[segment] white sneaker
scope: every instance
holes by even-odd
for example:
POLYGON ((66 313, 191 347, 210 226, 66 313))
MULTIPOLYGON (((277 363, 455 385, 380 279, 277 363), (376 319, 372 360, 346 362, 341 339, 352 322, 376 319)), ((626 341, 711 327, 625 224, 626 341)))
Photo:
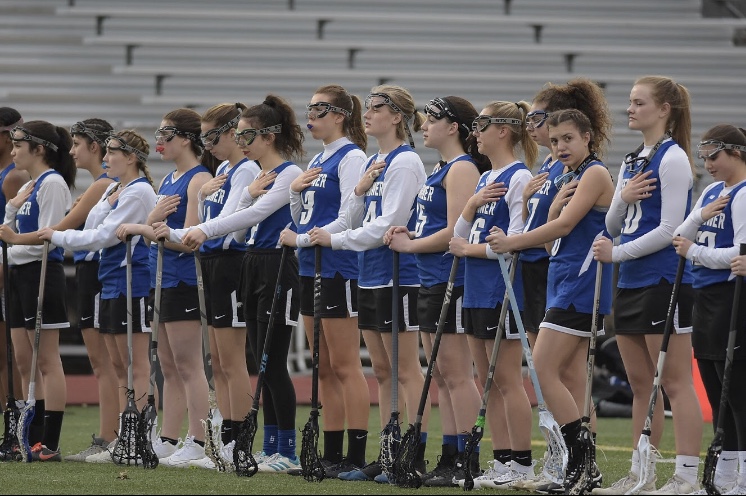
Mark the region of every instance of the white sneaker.
POLYGON ((153 450, 159 460, 166 458, 170 456, 176 452, 179 447, 181 443, 181 439, 178 440, 176 446, 170 443, 162 440, 159 435, 153 438, 152 443, 153 450))
MULTIPOLYGON (((478 489, 484 487, 493 487, 490 482, 491 481, 500 477, 510 472, 510 462, 504 464, 497 460, 488 461, 489 468, 482 475, 474 478, 474 489, 478 489)), ((459 485, 463 488, 463 478, 459 485)))
POLYGON ((170 456, 159 460, 160 464, 164 466, 188 468, 191 461, 199 460, 205 457, 204 447, 194 442, 194 436, 187 436, 187 437, 182 446, 178 449, 170 456))
POLYGON ((726 492, 721 492, 721 494, 728 495, 746 495, 746 486, 740 485, 741 484, 736 484, 733 488, 726 492))
POLYGON ((216 470, 216 464, 206 455, 203 459, 193 460, 189 462, 189 466, 192 467, 202 468, 210 470, 216 470))
MULTIPOLYGON (((508 472, 496 478, 488 479, 480 482, 480 488, 490 488, 503 489, 512 488, 517 482, 522 481, 520 482, 526 481, 532 477, 534 473, 520 472, 512 469, 508 472)), ((533 472, 532 467, 530 472, 533 472)))
MULTIPOLYGON (((279 453, 276 453, 272 455, 268 455, 262 450, 263 451, 258 451, 253 454, 253 456, 257 464, 260 464, 264 462, 270 458, 276 455, 279 455, 279 453)), ((232 454, 232 450, 231 450, 231 456, 232 454)))
POLYGON ((112 456, 111 454, 113 450, 116 443, 116 438, 114 441, 110 442, 106 448, 102 451, 98 453, 93 454, 86 457, 85 462, 90 463, 97 463, 102 464, 109 463, 113 463, 112 456))
POLYGON ((701 489, 699 483, 690 484, 675 474, 660 488, 659 490, 647 492, 643 491, 638 494, 659 495, 678 495, 691 494, 701 489))
MULTIPOLYGON (((613 495, 626 494, 638 484, 639 476, 630 471, 627 476, 619 480, 607 488, 594 488, 590 493, 594 495, 613 495)), ((655 477, 652 481, 648 481, 640 490, 640 494, 649 493, 655 491, 655 477)))
POLYGON ((301 468, 299 459, 296 457, 292 460, 278 453, 275 454, 258 464, 258 471, 268 473, 285 473, 290 469, 301 468))

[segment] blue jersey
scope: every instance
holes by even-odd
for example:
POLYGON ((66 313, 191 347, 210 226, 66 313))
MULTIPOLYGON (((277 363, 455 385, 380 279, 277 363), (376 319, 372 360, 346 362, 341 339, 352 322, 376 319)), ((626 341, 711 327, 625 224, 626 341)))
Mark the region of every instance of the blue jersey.
MULTIPOLYGON (((247 244, 251 247, 257 249, 278 249, 282 246, 279 241, 280 233, 285 229, 294 225, 290 209, 289 202, 288 202, 252 228, 247 235, 247 244)), ((292 162, 287 161, 270 171, 279 174, 289 166, 296 166, 292 162)), ((268 190, 274 187, 274 182, 265 188, 268 190)), ((288 199, 290 194, 288 190, 288 199)))
MULTIPOLYGON (((312 184, 301 193, 302 203, 302 211, 297 226, 298 234, 306 233, 312 228, 326 225, 338 218, 342 200, 340 187, 339 166, 341 161, 349 152, 360 149, 356 144, 350 143, 343 146, 321 163, 322 154, 318 155, 308 168, 320 167, 321 171, 312 184)), ((333 278, 338 272, 346 279, 357 279, 359 271, 358 266, 358 256, 356 252, 349 250, 333 250, 329 247, 322 247, 322 278, 333 278)), ((298 248, 299 272, 301 276, 313 276, 315 271, 314 247, 298 248)))
MULTIPOLYGON (((107 248, 102 248, 99 269, 99 280, 102 284, 101 299, 114 299, 127 294, 126 281, 126 244, 122 242, 107 248)), ((148 296, 150 287, 149 278, 150 271, 149 252, 149 245, 143 237, 138 235, 132 237, 132 297, 143 297, 148 296)), ((141 177, 129 183, 125 188, 129 188, 139 183, 144 183, 153 196, 152 187, 145 177, 141 177)), ((118 199, 111 207, 112 211, 116 210, 120 204, 118 199)), ((108 196, 101 200, 108 201, 108 196)))
MULTIPOLYGON (((662 278, 670 283, 674 282, 678 261, 678 256, 673 245, 669 243, 665 248, 642 257, 621 262, 619 268, 618 288, 640 288, 659 284, 662 278)), ((657 187, 652 190, 649 197, 628 205, 627 212, 622 229, 620 239, 622 244, 636 240, 659 226, 661 222, 662 201, 661 188, 657 187)), ((675 141, 669 140, 662 143, 644 170, 653 172, 647 179, 657 179, 657 184, 661 184, 660 173, 661 162, 667 150, 673 146, 678 146, 675 141)), ((692 275, 688 263, 682 282, 689 285, 692 281, 692 275)), ((625 169, 622 178, 622 187, 636 175, 625 169)), ((683 218, 687 216, 691 207, 692 192, 691 187, 688 192, 687 208, 683 218)))
MULTIPOLYGON (((475 162, 469 155, 461 155, 452 161, 433 171, 419 191, 416 202, 416 218, 415 237, 424 238, 432 235, 447 227, 448 223, 448 216, 447 193, 443 183, 453 163, 460 161, 475 162)), ((428 288, 448 281, 453 260, 453 256, 448 252, 437 252, 433 253, 416 253, 416 257, 421 285, 428 288)), ((455 286, 464 286, 464 264, 460 261, 456 279, 455 286)))
MULTIPOLYGON (((555 308, 568 309, 572 305, 577 312, 589 314, 593 314, 595 283, 597 262, 593 258, 592 244, 600 233, 609 236, 605 229, 606 212, 592 208, 566 236, 555 241, 552 247, 548 275, 547 294, 547 308, 555 308)), ((612 264, 604 264, 603 270, 599 314, 605 315, 611 312, 612 282, 612 264)), ((589 164, 576 179, 579 180, 586 171, 593 167, 606 167, 600 162, 596 161, 589 164)))
MULTIPOLYGON (((232 181, 233 177, 240 167, 246 167, 250 165, 248 159, 244 158, 228 171, 226 180, 222 187, 206 198, 203 203, 203 218, 205 222, 211 219, 218 217, 222 211, 233 186, 232 181)), ((215 238, 206 240, 201 246, 200 251, 204 253, 215 253, 228 250, 245 251, 246 245, 235 240, 231 233, 215 238)), ((216 176, 223 174, 230 165, 227 161, 224 166, 220 168, 216 171, 216 176)))
MULTIPOLYGON (((560 160, 554 161, 550 155, 542 165, 537 174, 548 172, 549 174, 541 188, 528 200, 528 215, 523 232, 528 232, 546 224, 549 210, 553 200, 559 189, 555 185, 554 180, 563 173, 564 165, 560 160)), ((545 249, 540 247, 532 247, 521 251, 519 258, 523 262, 534 262, 549 258, 549 255, 545 249)))
MULTIPOLYGON (((73 257, 74 263, 78 263, 84 261, 98 261, 100 258, 100 251, 73 251, 73 257)), ((94 183, 101 180, 109 180, 109 177, 106 173, 102 173, 99 177, 95 179, 94 183)), ((81 226, 78 228, 82 230, 84 226, 81 226)))
MULTIPOLYGON (((496 308, 497 304, 503 301, 506 288, 502 275, 498 260, 485 258, 465 257, 465 280, 463 304, 463 308, 496 308)), ((493 227, 498 227, 507 233, 510 225, 510 213, 509 206, 503 198, 496 201, 488 203, 478 208, 473 221, 469 238, 469 244, 484 244, 493 227)), ((483 173, 476 187, 475 192, 479 191, 490 183, 503 183, 509 190, 514 174, 521 170, 529 170, 523 162, 514 162, 490 181, 491 171, 483 173)), ((523 295, 519 265, 514 276, 513 287, 520 310, 523 305, 523 295)))
MULTIPOLYGON (((730 191, 730 199, 722 212, 701 225, 696 236, 696 244, 711 248, 726 248, 734 246, 734 235, 732 202, 738 192, 746 186, 746 182, 742 182, 730 191)), ((694 277, 693 288, 700 288, 728 281, 732 274, 731 269, 712 269, 700 264, 693 264, 693 271, 694 277)), ((719 198, 725 186, 723 181, 712 186, 707 192, 707 196, 702 199, 701 207, 706 206, 719 198)))
MULTIPOLYGON (((175 180, 173 176, 176 170, 165 177, 158 192, 158 200, 164 197, 172 195, 179 195, 181 200, 176 210, 164 220, 170 229, 180 229, 184 227, 187 210, 188 198, 187 194, 189 185, 192 179, 197 173, 204 172, 211 173, 204 165, 198 165, 185 172, 175 180)), ((194 258, 192 253, 182 252, 165 248, 163 255, 163 267, 162 288, 172 288, 183 282, 190 286, 197 286, 194 258)), ((150 247, 150 279, 151 287, 155 287, 157 257, 157 243, 152 243, 150 247)))
MULTIPOLYGON (((358 253, 359 268, 360 269, 358 283, 359 287, 367 288, 388 286, 393 280, 393 252, 388 246, 385 245, 358 253)), ((386 155, 385 160, 386 165, 365 194, 364 200, 365 214, 363 225, 382 215, 383 190, 384 182, 388 168, 399 153, 413 150, 410 145, 403 144, 386 155)), ((415 255, 402 253, 399 257, 399 281, 401 285, 419 285, 419 280, 415 255)), ((413 201, 412 213, 406 227, 411 231, 414 230, 415 224, 414 208, 416 203, 413 201)), ((377 160, 379 154, 375 154, 368 159, 366 170, 377 160)))
MULTIPOLYGON (((31 195, 19 209, 16 216, 17 230, 19 234, 34 232, 40 228, 39 223, 39 219, 40 209, 37 195, 42 184, 45 180, 55 174, 60 175, 56 170, 50 169, 40 175, 36 180, 31 195)), ((52 248, 48 253, 48 262, 63 262, 64 249, 60 247, 52 248)))

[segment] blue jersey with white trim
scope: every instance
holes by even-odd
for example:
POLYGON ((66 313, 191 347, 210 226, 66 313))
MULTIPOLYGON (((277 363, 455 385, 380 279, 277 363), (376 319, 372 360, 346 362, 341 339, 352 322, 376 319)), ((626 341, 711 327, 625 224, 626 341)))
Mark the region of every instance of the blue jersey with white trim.
MULTIPOLYGON (((589 314, 593 313, 597 261, 593 257, 592 245, 599 234, 609 236, 605 229, 606 211, 592 208, 565 237, 556 239, 552 247, 548 274, 547 295, 547 308, 555 308, 568 309, 572 305, 577 312, 589 314)), ((599 314, 604 315, 609 314, 611 310, 612 288, 612 264, 604 264, 603 268, 599 314)), ((603 163, 596 161, 589 164, 576 179, 581 180, 584 173, 594 167, 606 167, 603 163)))
MULTIPOLYGON (((43 182, 52 175, 60 175, 55 169, 49 169, 40 175, 35 181, 32 193, 23 205, 19 209, 16 215, 17 231, 20 234, 38 231, 40 229, 39 222, 40 209, 38 195, 39 190, 43 182)), ((60 247, 56 247, 49 250, 48 257, 48 262, 63 262, 64 250, 60 247)))
MULTIPOLYGON (((186 217, 188 200, 188 187, 193 177, 197 174, 203 172, 211 173, 204 165, 198 165, 185 172, 174 180, 174 171, 167 175, 163 181, 158 193, 158 200, 171 195, 179 195, 181 199, 176 211, 166 217, 165 221, 170 229, 180 229, 184 227, 186 217)), ((163 267, 162 288, 172 288, 183 282, 190 286, 197 286, 195 263, 193 254, 188 252, 182 252, 165 248, 163 255, 163 267)), ((157 255, 157 243, 152 243, 150 247, 150 263, 151 275, 150 279, 151 287, 155 288, 157 255)))
MULTIPOLYGON (((358 283, 359 287, 367 288, 388 286, 392 282, 393 270, 393 252, 388 246, 385 245, 358 253, 359 268, 360 268, 358 283)), ((363 221, 363 226, 382 215, 382 207, 384 182, 388 169, 398 154, 407 151, 414 151, 410 145, 403 144, 386 155, 384 160, 386 165, 365 194, 364 199, 365 213, 363 221)), ((419 280, 415 255, 402 253, 399 257, 399 281, 401 285, 419 285, 419 280)), ((415 228, 415 201, 413 202, 410 218, 406 227, 411 231, 415 228)), ((379 154, 374 154, 369 159, 364 170, 367 170, 377 159, 379 154)))
MULTIPOLYGON (((318 154, 308 168, 320 167, 321 171, 312 184, 301 193, 302 203, 302 210, 297 226, 298 235, 307 232, 314 227, 324 226, 338 218, 342 200, 340 187, 339 166, 341 162, 349 152, 360 149, 355 143, 347 143, 322 162, 323 153, 318 154)), ((334 250, 329 247, 322 247, 322 278, 333 278, 338 272, 346 279, 357 279, 359 271, 358 264, 358 254, 350 250, 334 250)), ((314 275, 315 265, 314 247, 298 247, 299 275, 309 277, 314 275)))
MULTIPOLYGON (((216 176, 226 173, 226 169, 230 168, 227 173, 227 178, 223 185, 215 192, 204 199, 203 206, 203 223, 219 216, 223 209, 233 186, 232 180, 236 172, 242 167, 259 167, 245 158, 232 167, 227 161, 218 168, 215 175, 216 176)), ((246 245, 235 240, 231 233, 215 238, 206 240, 201 246, 200 251, 204 253, 215 253, 229 250, 242 251, 246 251, 246 245)))
MULTIPOLYGON (((710 248, 726 248, 734 246, 734 233, 732 203, 738 192, 746 186, 746 180, 733 188, 729 193, 730 199, 722 212, 701 225, 696 236, 696 244, 710 248)), ((694 276, 693 288, 701 288, 731 280, 732 273, 730 269, 712 269, 695 262, 692 269, 694 276)), ((713 186, 702 200, 701 206, 704 207, 719 198, 726 184, 722 182, 713 186)))
MULTIPOLYGON (((494 259, 471 257, 465 257, 465 266, 463 308, 494 308, 504 300, 506 287, 502 275, 498 260, 494 259)), ((485 244, 491 229, 496 226, 507 233, 510 225, 510 208, 503 197, 494 202, 488 203, 478 208, 473 221, 469 238, 469 244, 485 244)), ((503 183, 506 188, 510 188, 512 177, 519 171, 529 169, 523 162, 515 162, 500 173, 491 180, 492 170, 483 173, 476 187, 475 192, 479 191, 490 183, 503 183)), ((523 308, 523 292, 519 263, 514 278, 513 287, 520 310, 523 308)))
MULTIPOLYGON (((467 161, 474 164, 473 158, 468 155, 464 154, 434 170, 427 179, 418 194, 416 202, 416 218, 415 237, 424 238, 432 235, 447 227, 448 223, 448 216, 447 193, 443 183, 453 164, 458 161, 467 161)), ((448 281, 453 260, 453 255, 447 252, 417 253, 416 256, 421 286, 430 287, 448 281)), ((456 287, 464 285, 464 263, 460 260, 455 284, 456 287)))
MULTIPOLYGON (((640 288, 658 284, 662 278, 671 284, 675 279, 678 262, 678 255, 670 242, 665 248, 641 257, 620 262, 618 288, 640 288)), ((649 197, 628 205, 626 215, 622 229, 620 239, 622 244, 636 240, 659 226, 661 222, 662 204, 661 187, 651 189, 649 197)), ((667 151, 671 148, 679 145, 673 140, 669 139, 661 145, 644 170, 653 172, 647 179, 657 179, 657 184, 661 185, 660 172, 661 162, 667 151)), ((622 179, 622 187, 637 174, 624 169, 622 179)), ((692 281, 692 272, 687 264, 682 282, 689 285, 692 281)), ((683 218, 687 216, 691 208, 692 192, 691 187, 688 191, 687 206, 683 218)))
MULTIPOLYGON (((279 241, 280 234, 284 229, 294 226, 288 199, 288 202, 252 228, 247 235, 247 243, 251 248, 260 249, 278 249, 282 247, 279 241)), ((297 165, 287 160, 271 171, 280 174, 288 167, 297 165)), ((268 190, 274 188, 274 182, 265 188, 268 190)), ((289 190, 287 193, 289 199, 289 190)), ((260 197, 257 201, 261 201, 260 197)))
MULTIPOLYGON (((114 299, 127 294, 126 279, 126 243, 121 242, 109 247, 102 249, 98 275, 102 285, 101 299, 114 299)), ((150 265, 149 244, 144 237, 138 235, 132 237, 132 297, 148 297, 150 286, 149 276, 150 272, 150 265)), ((125 188, 134 190, 142 188, 145 195, 149 195, 150 201, 155 202, 153 198, 155 194, 148 180, 144 176, 130 182, 125 188)), ((111 207, 112 212, 119 207, 119 198, 111 207)), ((108 201, 108 194, 101 201, 108 201)))
MULTIPOLYGON (((541 188, 528 200, 528 215, 523 232, 528 232, 542 225, 546 224, 549 209, 558 190, 553 181, 563 173, 564 165, 560 160, 555 161, 550 155, 545 161, 536 175, 548 172, 549 174, 541 188)), ((545 249, 541 247, 531 247, 520 252, 519 259, 524 262, 535 262, 549 258, 549 255, 545 249)))

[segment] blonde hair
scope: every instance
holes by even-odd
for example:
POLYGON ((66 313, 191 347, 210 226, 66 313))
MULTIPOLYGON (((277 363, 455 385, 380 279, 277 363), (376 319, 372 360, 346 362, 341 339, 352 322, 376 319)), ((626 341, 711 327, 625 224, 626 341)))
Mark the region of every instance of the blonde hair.
POLYGON ((498 101, 493 101, 485 106, 491 116, 496 117, 514 119, 518 120, 520 124, 500 124, 511 130, 511 143, 514 148, 521 147, 525 163, 529 168, 533 167, 538 157, 538 146, 528 133, 526 125, 526 115, 530 108, 530 103, 523 101, 518 102, 498 101))

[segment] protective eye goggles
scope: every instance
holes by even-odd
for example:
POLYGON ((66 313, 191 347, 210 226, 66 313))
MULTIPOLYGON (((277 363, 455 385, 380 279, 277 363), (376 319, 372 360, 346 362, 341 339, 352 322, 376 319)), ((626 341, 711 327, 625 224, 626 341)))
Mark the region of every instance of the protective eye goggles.
POLYGON ((20 126, 17 126, 12 129, 11 134, 11 139, 13 142, 26 141, 35 143, 42 146, 47 147, 56 152, 58 151, 58 146, 48 141, 34 136, 30 134, 28 130, 20 126))
POLYGON ((180 136, 195 142, 199 142, 197 136, 193 133, 186 131, 182 131, 178 129, 174 126, 163 126, 165 127, 158 128, 155 133, 155 138, 157 142, 170 142, 175 136, 180 136))
POLYGON ((315 103, 307 104, 307 110, 305 113, 306 117, 310 119, 317 119, 325 117, 329 112, 333 112, 341 114, 347 117, 351 116, 351 112, 342 108, 334 106, 327 102, 319 102, 315 103))
POLYGON ((242 114, 242 110, 238 109, 239 111, 238 115, 233 118, 222 126, 210 130, 205 133, 200 134, 200 139, 203 146, 207 148, 211 148, 217 145, 223 133, 227 132, 228 130, 237 126, 242 114))
POLYGON ((436 98, 429 101, 429 102, 424 108, 424 113, 438 120, 440 120, 447 117, 451 122, 457 123, 468 135, 470 131, 469 127, 458 118, 455 113, 450 108, 447 102, 441 98, 436 98))
MULTIPOLYGON (((400 108, 391 100, 389 95, 385 93, 371 93, 366 97, 365 102, 365 108, 377 110, 386 105, 388 105, 395 112, 399 113, 404 114, 400 108), (374 104, 372 99, 377 97, 383 99, 383 101, 374 104)), ((405 118, 408 119, 408 116, 405 115, 405 118)))
POLYGON ((278 124, 260 129, 246 129, 235 134, 235 141, 241 148, 252 144, 258 135, 276 134, 281 132, 281 124, 278 124))
POLYGON ((729 149, 744 152, 746 152, 746 146, 731 144, 727 144, 718 140, 708 140, 700 142, 697 146, 698 156, 699 159, 704 160, 709 159, 714 160, 719 153, 721 151, 729 149))
POLYGON ((520 125, 521 123, 520 119, 508 118, 494 117, 486 115, 481 115, 473 120, 472 125, 472 132, 483 132, 489 125, 494 124, 499 124, 520 125))
POLYGON ((103 131, 91 128, 86 126, 85 122, 77 122, 71 126, 70 131, 70 135, 83 135, 87 136, 92 140, 96 142, 101 146, 104 146, 107 139, 111 134, 109 131, 103 131))
POLYGON ((105 145, 107 152, 121 151, 128 154, 135 154, 139 161, 143 162, 143 163, 147 161, 148 156, 142 151, 133 147, 125 142, 120 136, 111 136, 106 140, 105 145))
POLYGON ((543 126, 549 116, 549 113, 543 110, 536 110, 530 112, 526 114, 526 123, 527 127, 533 129, 537 129, 543 126))

